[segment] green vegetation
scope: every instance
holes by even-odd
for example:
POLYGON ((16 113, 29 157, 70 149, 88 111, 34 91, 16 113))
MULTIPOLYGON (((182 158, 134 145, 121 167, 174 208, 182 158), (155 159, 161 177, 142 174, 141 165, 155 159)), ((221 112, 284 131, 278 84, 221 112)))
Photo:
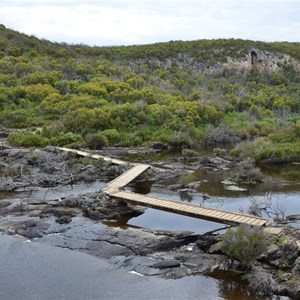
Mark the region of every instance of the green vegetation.
POLYGON ((49 140, 41 135, 28 132, 24 132, 26 133, 18 133, 12 134, 8 137, 8 141, 12 144, 17 146, 26 147, 34 147, 32 146, 39 147, 45 147, 49 142, 49 140))
POLYGON ((94 150, 101 149, 105 146, 107 146, 108 142, 107 138, 102 134, 100 133, 96 134, 87 134, 85 140, 86 144, 89 148, 94 150))
POLYGON ((300 43, 267 43, 244 40, 201 40, 189 42, 177 41, 149 45, 120 47, 93 47, 52 43, 19 33, 0 25, 0 125, 15 128, 42 127, 41 133, 35 137, 28 133, 18 136, 12 135, 8 141, 23 146, 66 145, 79 148, 85 144, 94 149, 107 145, 135 146, 157 141, 165 142, 177 146, 188 144, 192 145, 230 142, 240 140, 254 141, 251 145, 245 144, 234 150, 233 154, 242 158, 250 156, 259 161, 278 158, 282 162, 295 160, 300 161, 299 113, 300 109, 300 77, 291 63, 278 61, 279 70, 273 73, 254 70, 237 70, 224 65, 229 57, 233 60, 247 61, 250 49, 254 48, 272 53, 279 58, 286 54, 295 59, 300 59, 300 43))
POLYGON ((246 269, 250 268, 252 263, 261 255, 266 252, 267 248, 266 236, 265 235, 261 228, 256 227, 252 227, 248 225, 241 225, 233 229, 229 229, 226 233, 222 235, 222 248, 226 255, 240 262, 242 266, 246 269))

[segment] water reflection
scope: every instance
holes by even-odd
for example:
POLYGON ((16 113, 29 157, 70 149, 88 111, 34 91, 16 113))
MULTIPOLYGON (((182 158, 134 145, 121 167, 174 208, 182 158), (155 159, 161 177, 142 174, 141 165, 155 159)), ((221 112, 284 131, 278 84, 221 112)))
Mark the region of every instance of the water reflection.
MULTIPOLYGON (((147 194, 150 196, 176 201, 187 201, 186 199, 176 192, 169 190, 167 186, 198 181, 201 182, 196 193, 192 193, 188 200, 193 204, 211 208, 231 211, 236 212, 247 212, 253 202, 261 203, 267 200, 266 194, 271 192, 272 206, 282 208, 286 215, 300 213, 300 169, 299 165, 292 165, 262 166, 261 171, 264 175, 264 182, 257 184, 246 186, 247 191, 233 191, 227 190, 225 185, 222 181, 228 179, 238 171, 237 167, 230 170, 221 170, 215 171, 211 169, 198 170, 192 173, 174 178, 170 178, 165 180, 158 185, 152 186, 152 182, 144 182, 143 185, 139 184, 133 187, 133 191, 137 193, 147 194), (203 194, 208 194, 210 198, 203 200, 203 194)), ((191 218, 159 212, 155 210, 147 210, 144 214, 137 218, 129 221, 129 224, 133 225, 149 227, 165 226, 167 229, 180 227, 184 230, 189 230, 197 232, 214 229, 213 223, 205 221, 203 223, 198 220, 190 222, 191 218)))
POLYGON ((217 280, 219 292, 219 296, 223 299, 234 300, 279 300, 289 299, 288 297, 272 296, 258 296, 255 292, 250 290, 248 285, 246 283, 242 278, 241 274, 236 274, 231 272, 221 271, 217 271, 209 274, 217 280))

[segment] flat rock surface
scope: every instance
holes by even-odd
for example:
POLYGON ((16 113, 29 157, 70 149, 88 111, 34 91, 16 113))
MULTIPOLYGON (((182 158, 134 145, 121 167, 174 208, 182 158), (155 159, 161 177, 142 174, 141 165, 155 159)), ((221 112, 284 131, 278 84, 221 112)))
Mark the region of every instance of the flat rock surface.
POLYGON ((123 299, 172 299, 194 299, 199 295, 205 295, 206 299, 219 299, 215 281, 206 277, 187 278, 176 281, 142 276, 123 270, 118 270, 110 264, 98 258, 82 253, 63 248, 54 247, 38 243, 34 243, 22 238, 17 238, 0 234, 0 262, 1 266, 0 279, 0 299, 13 300, 19 299, 26 300, 39 299, 48 300, 59 299, 70 300, 123 299))

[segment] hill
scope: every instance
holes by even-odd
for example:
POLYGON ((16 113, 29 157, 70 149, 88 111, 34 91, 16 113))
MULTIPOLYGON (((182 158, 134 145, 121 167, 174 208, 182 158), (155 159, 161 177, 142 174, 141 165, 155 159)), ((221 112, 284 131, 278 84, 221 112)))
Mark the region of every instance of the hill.
POLYGON ((250 156, 259 161, 269 159, 281 161, 300 160, 300 120, 299 116, 300 104, 300 43, 277 42, 269 43, 233 39, 223 40, 174 41, 149 45, 109 47, 91 47, 83 45, 71 45, 54 43, 16 32, 0 24, 0 124, 6 127, 29 129, 26 133, 11 135, 10 141, 15 144, 31 146, 58 145, 100 147, 106 144, 112 145, 135 146, 159 141, 175 145, 195 145, 203 143, 221 143, 244 140, 249 141, 235 150, 234 154, 243 157, 250 156), (37 128, 42 128, 38 134, 31 134, 37 128))

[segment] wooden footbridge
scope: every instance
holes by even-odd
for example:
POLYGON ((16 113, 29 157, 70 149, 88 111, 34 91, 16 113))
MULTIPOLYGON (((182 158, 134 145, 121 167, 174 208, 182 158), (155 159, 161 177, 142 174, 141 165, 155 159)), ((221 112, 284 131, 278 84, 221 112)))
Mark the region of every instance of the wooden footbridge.
MULTIPOLYGON (((148 169, 151 165, 141 164, 133 164, 133 167, 112 181, 108 183, 105 192, 110 196, 127 202, 133 204, 165 211, 211 221, 231 225, 246 224, 258 226, 265 226, 267 222, 267 219, 245 214, 237 213, 202 207, 194 205, 156 198, 151 197, 140 194, 124 191, 123 188, 148 169)), ((122 165, 128 164, 127 162, 120 160, 98 155, 93 155, 86 152, 65 148, 58 147, 56 148, 64 151, 76 153, 77 155, 94 158, 95 159, 102 159, 105 161, 109 161, 115 164, 122 165)))

